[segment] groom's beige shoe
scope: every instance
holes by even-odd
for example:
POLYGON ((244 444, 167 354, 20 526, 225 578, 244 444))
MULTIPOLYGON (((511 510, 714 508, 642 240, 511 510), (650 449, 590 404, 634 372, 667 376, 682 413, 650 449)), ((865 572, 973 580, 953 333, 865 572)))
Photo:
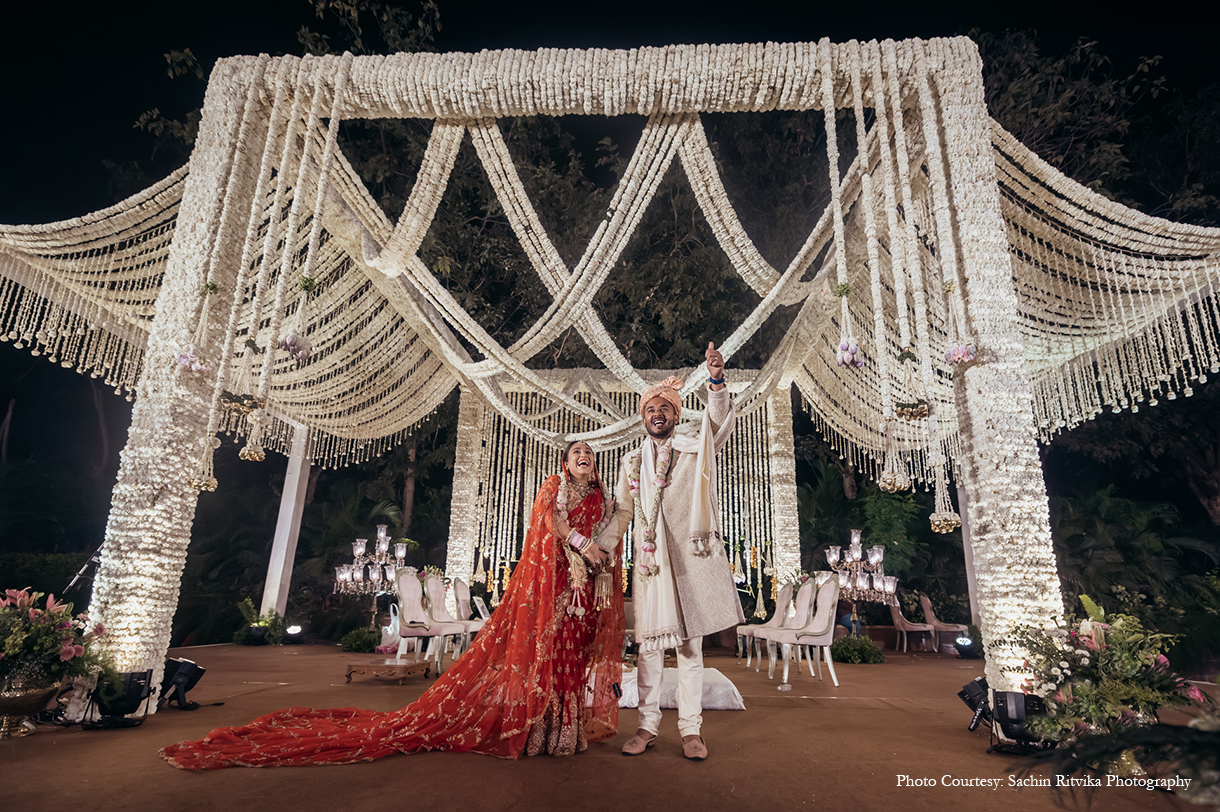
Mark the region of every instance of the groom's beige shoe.
POLYGON ((625 743, 622 750, 622 755, 632 756, 639 755, 645 752, 645 750, 655 745, 657 736, 643 729, 639 729, 634 736, 625 743))
POLYGON ((705 760, 708 756, 708 751, 705 743, 699 735, 684 736, 682 740, 683 748, 683 755, 688 759, 698 761, 705 760))

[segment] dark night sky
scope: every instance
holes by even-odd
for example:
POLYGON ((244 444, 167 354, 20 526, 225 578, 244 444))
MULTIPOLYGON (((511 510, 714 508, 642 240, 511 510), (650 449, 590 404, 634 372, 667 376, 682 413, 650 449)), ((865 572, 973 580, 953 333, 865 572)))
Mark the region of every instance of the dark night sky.
MULTIPOLYGON (((102 159, 146 158, 149 144, 131 125, 142 111, 157 106, 170 116, 199 105, 204 83, 167 79, 163 53, 190 47, 206 66, 216 57, 236 54, 299 52, 294 33, 301 25, 314 23, 308 0, 212 0, 208 2, 59 4, 21 3, 6 11, 6 43, 0 54, 6 112, 0 138, 0 223, 44 222, 78 215, 111 204, 102 159)), ((826 35, 836 40, 963 34, 975 27, 997 32, 1009 28, 1037 28, 1049 49, 1065 49, 1078 35, 1098 39, 1120 71, 1129 70, 1141 54, 1162 54, 1170 84, 1193 89, 1220 79, 1212 58, 1211 29, 1196 20, 1197 3, 1161 2, 1135 17, 1120 12, 1118 4, 1087 4, 854 2, 805 4, 757 2, 728 5, 690 2, 546 3, 441 0, 441 50, 472 50, 508 47, 625 47, 674 43, 816 40, 826 35)))
MULTIPOLYGON (((248 53, 299 53, 296 29, 314 21, 308 0, 211 0, 207 2, 73 4, 38 2, 13 3, 5 12, 5 45, 0 50, 0 95, 5 109, 0 128, 0 223, 40 223, 76 216, 114 203, 102 160, 147 159, 151 142, 131 125, 143 111, 156 106, 172 117, 201 104, 204 82, 168 79, 162 54, 190 47, 206 67, 218 56, 248 53)), ((627 47, 670 43, 833 40, 946 36, 965 33, 975 27, 997 32, 1010 28, 1038 29, 1046 51, 1062 52, 1080 35, 1096 39, 1123 76, 1142 54, 1163 54, 1162 69, 1172 86, 1193 90, 1219 80, 1220 73, 1211 57, 1213 30, 1196 19, 1197 3, 1160 2, 1135 18, 1121 13, 1117 5, 998 3, 743 3, 732 6, 691 2, 539 3, 440 0, 442 28, 437 44, 441 50, 556 47, 627 47)), ((101 445, 88 379, 0 343, 0 410, 18 399, 9 454, 21 460, 32 455, 42 467, 84 469, 96 465, 101 445)), ((107 394, 106 412, 114 434, 108 469, 94 479, 108 492, 129 418, 129 405, 107 394)))

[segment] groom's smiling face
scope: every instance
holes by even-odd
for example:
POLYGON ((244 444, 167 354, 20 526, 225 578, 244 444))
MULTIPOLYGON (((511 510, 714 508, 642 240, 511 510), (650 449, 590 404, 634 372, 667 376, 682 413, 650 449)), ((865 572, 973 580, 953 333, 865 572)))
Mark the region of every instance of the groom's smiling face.
POLYGON ((660 397, 651 400, 646 403, 643 410, 643 419, 645 428, 649 435, 658 440, 663 440, 671 434, 676 424, 677 415, 671 403, 660 397))

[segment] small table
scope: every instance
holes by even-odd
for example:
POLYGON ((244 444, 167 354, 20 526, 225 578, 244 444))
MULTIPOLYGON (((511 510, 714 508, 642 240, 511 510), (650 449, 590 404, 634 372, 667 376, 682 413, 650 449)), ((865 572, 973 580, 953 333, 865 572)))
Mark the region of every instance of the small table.
POLYGON ((398 679, 399 685, 403 684, 406 678, 414 675, 421 674, 426 678, 429 674, 431 663, 427 660, 402 660, 391 658, 373 658, 356 661, 348 661, 346 668, 346 682, 350 683, 354 672, 362 675, 371 670, 373 676, 386 679, 398 679))

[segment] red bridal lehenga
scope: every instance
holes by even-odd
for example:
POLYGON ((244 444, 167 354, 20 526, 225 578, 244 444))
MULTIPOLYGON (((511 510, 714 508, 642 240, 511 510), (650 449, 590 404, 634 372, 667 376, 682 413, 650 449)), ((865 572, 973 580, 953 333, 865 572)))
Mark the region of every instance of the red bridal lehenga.
MULTIPOLYGON (((610 589, 610 608, 594 611, 594 577, 581 577, 579 564, 574 579, 565 542, 553 533, 554 508, 561 478, 552 475, 536 496, 523 553, 497 608, 472 645, 419 699, 399 711, 381 712, 353 708, 331 709, 286 708, 263 716, 244 726, 217 728, 202 739, 166 746, 160 754, 177 768, 199 770, 242 766, 253 767, 349 763, 376 759, 390 754, 438 750, 481 753, 511 759, 543 753, 566 755, 585 749, 588 743, 612 737, 617 732, 618 702, 614 691, 620 680, 624 623, 622 590, 610 589)), ((568 522, 581 533, 590 537, 603 514, 603 493, 570 482, 568 522)), ((611 571, 615 586, 621 583, 621 555, 611 571)))

